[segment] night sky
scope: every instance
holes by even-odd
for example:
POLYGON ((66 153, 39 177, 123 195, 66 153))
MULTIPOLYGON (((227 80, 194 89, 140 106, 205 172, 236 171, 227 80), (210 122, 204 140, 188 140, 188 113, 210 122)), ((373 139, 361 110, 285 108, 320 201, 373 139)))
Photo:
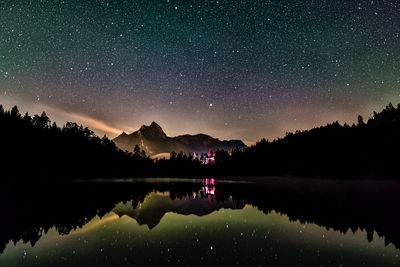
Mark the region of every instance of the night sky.
POLYGON ((44 110, 61 125, 67 120, 77 121, 90 127, 97 133, 114 137, 123 131, 130 132, 152 121, 158 122, 169 136, 202 132, 223 139, 241 139, 247 142, 253 142, 263 137, 274 138, 297 129, 307 129, 337 120, 352 123, 359 113, 367 118, 390 102, 396 105, 400 102, 400 6, 398 1, 313 0, 267 1, 250 0, 236 1, 181 1, 175 0, 153 1, 56 1, 28 1, 0 0, 0 103, 8 108, 16 104, 23 110, 34 114, 44 110))

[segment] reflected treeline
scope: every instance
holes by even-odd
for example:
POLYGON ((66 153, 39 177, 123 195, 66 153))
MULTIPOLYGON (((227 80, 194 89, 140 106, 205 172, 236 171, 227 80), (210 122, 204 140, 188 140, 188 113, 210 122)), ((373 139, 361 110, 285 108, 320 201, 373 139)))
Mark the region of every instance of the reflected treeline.
POLYGON ((302 223, 314 223, 322 227, 342 232, 361 230, 366 230, 368 241, 372 240, 374 231, 385 239, 386 244, 391 243, 400 248, 400 206, 399 184, 389 182, 359 181, 349 182, 277 178, 255 183, 232 183, 216 182, 214 195, 205 197, 200 194, 203 187, 202 182, 146 183, 99 183, 71 184, 44 190, 40 187, 27 189, 7 188, 8 193, 1 195, 1 208, 3 212, 3 219, 0 231, 0 251, 4 250, 6 244, 11 240, 15 242, 21 240, 35 244, 43 234, 53 227, 61 234, 67 234, 72 230, 83 226, 96 216, 103 216, 111 211, 137 219, 140 224, 146 224, 151 228, 156 226, 167 211, 182 214, 191 214, 204 215, 221 208, 241 209, 245 203, 253 205, 266 214, 273 210, 288 215, 291 220, 298 220, 302 223), (171 201, 156 199, 146 208, 139 209, 138 204, 143 202, 150 192, 170 192, 166 195, 171 201))
POLYGON ((231 194, 235 201, 243 200, 247 203, 253 205, 266 214, 274 210, 286 215, 293 221, 298 220, 302 223, 314 223, 327 229, 332 229, 345 233, 349 231, 355 232, 358 228, 366 231, 368 240, 372 241, 374 231, 385 240, 385 244, 392 243, 400 249, 400 208, 398 204, 400 200, 400 184, 393 182, 363 181, 355 181, 343 182, 332 180, 294 179, 272 178, 257 185, 251 184, 225 184, 219 187, 216 195, 218 200, 227 199, 231 194))

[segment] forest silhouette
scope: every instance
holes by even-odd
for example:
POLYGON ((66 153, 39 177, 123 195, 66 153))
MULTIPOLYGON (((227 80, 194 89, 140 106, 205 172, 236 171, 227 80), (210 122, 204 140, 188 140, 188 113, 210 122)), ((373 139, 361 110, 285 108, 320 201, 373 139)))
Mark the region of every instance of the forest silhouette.
POLYGON ((51 122, 45 112, 40 115, 29 116, 27 112, 23 117, 16 106, 7 112, 0 104, 0 145, 2 152, 0 158, 2 165, 1 175, 4 179, 16 177, 28 181, 32 179, 51 180, 55 178, 64 179, 74 179, 96 177, 107 177, 112 176, 119 177, 129 175, 143 175, 142 171, 148 169, 152 162, 141 150, 131 153, 118 149, 114 143, 105 136, 100 138, 87 128, 72 122, 67 122, 62 128, 51 122))
POLYGON ((45 113, 31 117, 28 113, 22 116, 15 105, 11 110, 5 110, 0 104, 0 136, 2 171, 3 180, 15 181, 14 177, 27 181, 45 180, 50 181, 63 179, 72 180, 84 178, 112 177, 181 176, 200 177, 205 175, 224 176, 230 175, 283 176, 313 177, 398 179, 397 161, 400 144, 400 103, 396 108, 390 103, 380 113, 375 112, 365 123, 362 117, 358 116, 357 124, 341 124, 337 121, 311 130, 288 133, 283 137, 272 141, 262 139, 253 146, 229 151, 219 150, 215 151, 215 164, 204 165, 190 154, 171 152, 171 159, 152 161, 138 145, 130 152, 121 150, 105 136, 100 138, 87 128, 68 121, 62 128, 52 123, 45 113))
POLYGON ((228 170, 229 174, 244 175, 283 175, 311 177, 360 178, 386 178, 399 179, 398 164, 400 145, 400 103, 396 108, 390 103, 380 113, 374 112, 372 117, 366 123, 360 115, 356 124, 349 125, 345 123, 342 125, 337 121, 324 126, 304 131, 297 131, 293 133, 286 133, 285 137, 270 141, 263 139, 254 146, 240 150, 234 150, 230 156, 225 151, 217 151, 215 173, 222 174, 228 170))

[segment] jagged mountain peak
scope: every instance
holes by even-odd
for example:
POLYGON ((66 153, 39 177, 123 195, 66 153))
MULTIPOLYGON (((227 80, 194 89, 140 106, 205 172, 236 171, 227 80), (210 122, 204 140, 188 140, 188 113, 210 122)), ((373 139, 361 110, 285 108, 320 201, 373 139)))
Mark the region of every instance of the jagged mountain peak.
POLYGON ((157 127, 161 128, 160 125, 153 121, 152 122, 150 125, 150 127, 157 127))
POLYGON ((151 128, 149 129, 160 129, 162 130, 161 126, 155 122, 153 120, 150 125, 146 126, 148 125, 143 124, 140 128, 139 130, 151 128))
POLYGON ((188 135, 190 134, 173 137, 168 137, 162 129, 160 125, 153 121, 150 125, 142 125, 140 129, 128 135, 122 134, 114 139, 114 141, 118 147, 124 150, 133 151, 135 145, 138 145, 145 150, 147 154, 152 155, 163 153, 169 153, 173 151, 178 152, 192 153, 194 152, 198 153, 207 152, 210 150, 223 149, 229 151, 234 148, 239 147, 245 147, 245 144, 239 140, 222 141, 205 134, 188 135))
POLYGON ((149 126, 146 125, 142 125, 139 130, 138 132, 140 135, 152 137, 166 137, 166 135, 164 131, 162 129, 160 125, 153 121, 149 126))

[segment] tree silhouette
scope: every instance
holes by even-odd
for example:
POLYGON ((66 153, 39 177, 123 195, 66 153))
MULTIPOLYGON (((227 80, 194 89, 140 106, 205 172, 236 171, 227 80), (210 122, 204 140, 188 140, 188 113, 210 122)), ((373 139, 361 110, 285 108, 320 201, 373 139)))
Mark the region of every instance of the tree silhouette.
POLYGON ((364 126, 365 124, 363 117, 360 115, 357 117, 357 123, 358 121, 357 126, 364 126))
POLYGON ((135 145, 133 152, 135 156, 140 157, 140 147, 137 145, 135 145))
POLYGON ((51 122, 49 118, 48 117, 45 112, 42 112, 41 116, 35 115, 34 116, 32 120, 32 125, 39 128, 45 129, 50 127, 51 126, 51 122))
POLYGON ((142 149, 140 153, 140 157, 145 158, 147 157, 145 151, 142 149))
POLYGON ((21 118, 21 116, 19 112, 19 110, 17 106, 13 106, 13 107, 10 112, 10 114, 13 119, 17 119, 21 118))

